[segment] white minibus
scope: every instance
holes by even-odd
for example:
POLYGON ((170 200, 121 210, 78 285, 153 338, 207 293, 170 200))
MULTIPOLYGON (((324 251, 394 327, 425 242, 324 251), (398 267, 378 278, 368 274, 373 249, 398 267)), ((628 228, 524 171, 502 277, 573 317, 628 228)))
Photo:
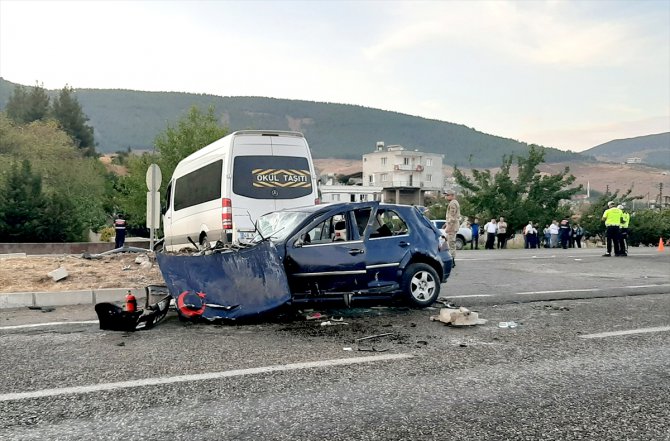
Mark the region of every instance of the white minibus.
POLYGON ((275 210, 319 204, 314 166, 307 142, 302 133, 283 131, 245 130, 235 132, 218 140, 186 157, 177 165, 167 188, 167 200, 163 212, 164 248, 168 251, 178 251, 184 248, 192 248, 191 240, 201 247, 213 245, 218 241, 225 243, 238 243, 247 241, 255 235, 255 221, 261 215, 275 210))

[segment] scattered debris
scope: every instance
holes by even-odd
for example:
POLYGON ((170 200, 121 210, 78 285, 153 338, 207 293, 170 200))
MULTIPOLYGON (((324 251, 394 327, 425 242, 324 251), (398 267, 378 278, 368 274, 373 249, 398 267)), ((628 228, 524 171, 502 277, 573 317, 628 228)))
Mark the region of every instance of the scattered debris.
POLYGON ((457 309, 453 308, 444 308, 440 310, 440 316, 430 316, 431 321, 440 321, 448 325, 457 326, 471 326, 481 324, 485 324, 487 320, 478 318, 478 312, 473 312, 463 307, 457 309))
POLYGON ((360 347, 359 346, 358 351, 377 352, 385 352, 389 350, 389 348, 383 348, 379 349, 373 346, 369 347, 360 347))
POLYGON ((68 273, 66 269, 62 267, 60 267, 48 273, 47 275, 53 279, 53 281, 57 282, 68 277, 68 273))
POLYGON ((346 322, 340 321, 336 321, 334 322, 329 320, 320 323, 320 326, 325 326, 344 325, 348 325, 348 323, 346 322))
POLYGON ((393 333, 382 333, 384 334, 380 334, 369 336, 363 337, 355 339, 356 342, 383 337, 393 335, 393 333))
POLYGON ((139 254, 135 259, 135 263, 140 265, 144 263, 145 262, 150 262, 150 260, 147 254, 139 254))
POLYGON ((353 348, 349 347, 344 347, 343 350, 346 351, 353 351, 353 348))
POLYGON ((41 312, 46 313, 50 312, 55 311, 55 308, 53 307, 42 307, 41 310, 41 312))
POLYGON ((513 321, 508 321, 510 322, 499 322, 498 327, 501 328, 508 328, 513 329, 511 328, 515 328, 519 325, 517 323, 513 321))
POLYGON ((140 263, 140 268, 143 269, 147 270, 152 268, 153 265, 152 264, 150 261, 147 260, 140 263))
POLYGON ((461 343, 460 342, 459 347, 466 347, 468 346, 467 343, 461 343))
POLYGON ((325 315, 319 312, 314 312, 307 314, 305 317, 306 320, 310 320, 325 319, 326 317, 325 315))
POLYGON ((128 271, 132 268, 131 267, 130 265, 126 265, 122 267, 122 271, 128 271))

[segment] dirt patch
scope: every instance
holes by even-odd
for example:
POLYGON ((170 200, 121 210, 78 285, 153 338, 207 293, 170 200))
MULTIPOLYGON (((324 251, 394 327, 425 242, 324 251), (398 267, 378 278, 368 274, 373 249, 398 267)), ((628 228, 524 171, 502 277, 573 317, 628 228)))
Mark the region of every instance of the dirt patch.
POLYGON ((82 290, 108 288, 143 288, 147 285, 164 283, 161 273, 157 265, 153 261, 151 268, 143 268, 135 261, 139 254, 133 253, 122 253, 89 260, 81 257, 69 255, 48 256, 0 259, 0 292, 61 291, 82 290), (49 277, 48 273, 60 267, 64 267, 69 274, 66 278, 56 282, 49 277))

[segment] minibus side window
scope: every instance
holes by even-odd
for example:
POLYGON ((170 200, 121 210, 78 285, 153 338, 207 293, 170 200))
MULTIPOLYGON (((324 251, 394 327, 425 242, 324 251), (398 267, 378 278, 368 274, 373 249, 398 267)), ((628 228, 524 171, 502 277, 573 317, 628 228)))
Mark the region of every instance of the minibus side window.
POLYGON ((222 177, 223 161, 219 160, 187 174, 176 179, 174 187, 174 210, 176 211, 206 202, 221 198, 221 183, 222 177))

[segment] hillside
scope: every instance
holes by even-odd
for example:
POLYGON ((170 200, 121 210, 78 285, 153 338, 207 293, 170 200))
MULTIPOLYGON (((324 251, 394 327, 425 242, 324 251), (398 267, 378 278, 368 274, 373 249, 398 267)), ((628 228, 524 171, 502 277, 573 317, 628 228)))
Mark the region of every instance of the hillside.
MULTIPOLYGON (((466 126, 393 112, 351 105, 258 97, 228 97, 170 92, 149 92, 121 90, 78 89, 75 93, 95 132, 98 152, 104 153, 130 149, 151 150, 156 135, 164 131, 168 123, 173 124, 193 106, 203 109, 213 106, 222 121, 231 131, 245 129, 272 129, 301 131, 305 134, 315 158, 360 159, 362 154, 373 151, 377 141, 383 141, 387 144, 400 144, 407 148, 443 154, 445 164, 464 166, 486 167, 498 165, 503 155, 525 153, 528 147, 526 143, 483 133, 466 126)), ((585 155, 548 148, 546 158, 548 162, 561 161, 585 160, 585 155)), ((16 85, 0 78, 0 110, 3 110, 16 85)), ((48 91, 53 97, 58 91, 48 91)))
POLYGON ((636 157, 641 158, 642 162, 646 164, 659 166, 670 167, 670 132, 663 133, 624 139, 613 140, 597 146, 585 151, 584 153, 594 156, 598 159, 604 161, 625 162, 627 158, 636 157))
MULTIPOLYGON (((633 195, 645 197, 640 203, 645 204, 648 197, 653 201, 659 191, 659 184, 663 183, 665 195, 670 189, 670 172, 666 169, 656 168, 638 164, 631 164, 591 162, 571 162, 567 163, 544 163, 539 166, 541 172, 553 174, 561 172, 567 165, 570 169, 570 173, 576 177, 575 185, 581 184, 586 190, 588 184, 593 192, 604 193, 609 186, 610 193, 617 190, 622 193, 633 187, 633 195)), ((314 164, 320 174, 330 173, 348 175, 362 171, 362 162, 358 161, 334 159, 317 159, 314 164)), ((444 166, 445 176, 452 177, 453 167, 444 166)), ((490 170, 494 173, 499 169, 491 166, 490 170)), ((464 172, 468 173, 469 169, 461 168, 464 172)))

